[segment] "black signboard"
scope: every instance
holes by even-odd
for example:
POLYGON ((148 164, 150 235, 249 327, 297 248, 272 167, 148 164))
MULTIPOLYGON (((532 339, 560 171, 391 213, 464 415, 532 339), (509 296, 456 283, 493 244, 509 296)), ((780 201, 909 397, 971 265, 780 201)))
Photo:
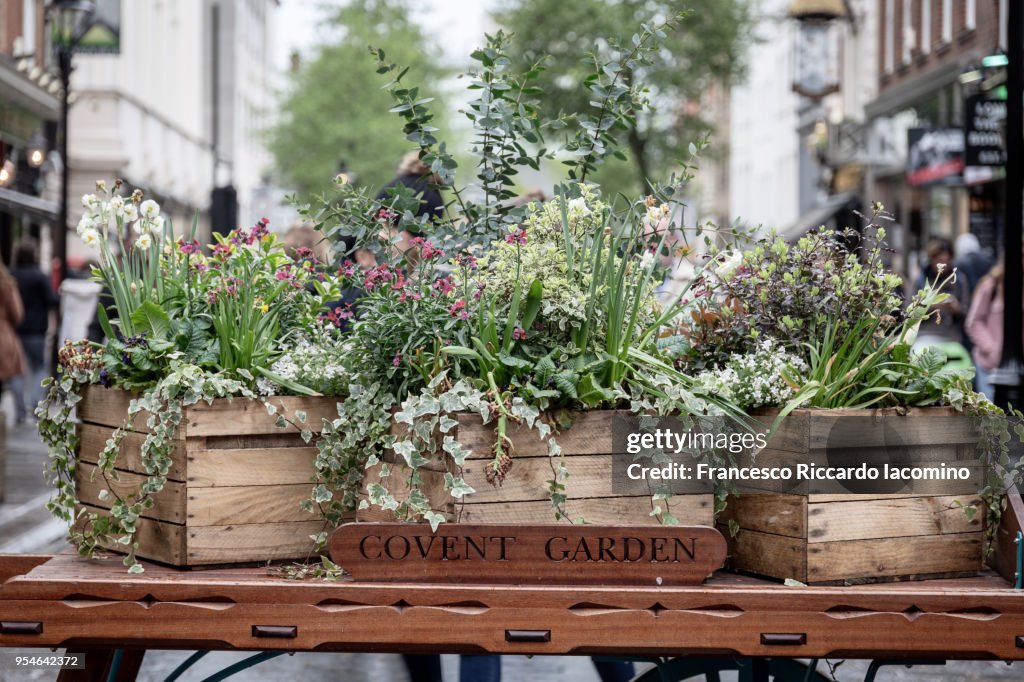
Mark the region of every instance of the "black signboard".
POLYGON ((964 134, 961 128, 916 128, 908 130, 907 179, 912 186, 940 185, 959 184, 962 180, 962 172, 964 168, 964 134))
POLYGON ((1005 164, 1006 154, 1004 142, 1005 138, 1006 100, 989 99, 986 95, 979 94, 965 98, 964 111, 965 162, 967 166, 1001 166, 1005 164))

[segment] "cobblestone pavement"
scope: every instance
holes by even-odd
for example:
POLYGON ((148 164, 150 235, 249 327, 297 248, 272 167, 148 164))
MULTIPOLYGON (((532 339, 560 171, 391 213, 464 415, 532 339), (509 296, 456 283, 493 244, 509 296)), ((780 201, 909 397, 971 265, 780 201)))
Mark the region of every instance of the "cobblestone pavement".
MULTIPOLYGON (((64 527, 49 517, 44 507, 49 491, 42 474, 46 459, 44 448, 31 424, 7 428, 6 493, 0 507, 0 553, 49 553, 63 550, 64 527)), ((238 682, 304 682, 321 680, 335 682, 403 682, 408 679, 400 656, 384 654, 337 654, 303 653, 271 660, 230 678, 238 682)), ((1009 666, 1001 662, 953 662, 945 666, 922 666, 909 669, 886 666, 876 679, 880 682, 913 681, 981 682, 1024 679, 1024 663, 1009 666)), ((540 657, 506 656, 502 661, 504 682, 546 682, 550 681, 597 682, 598 678, 589 660, 584 657, 540 657)), ((15 670, 14 657, 20 654, 44 654, 50 651, 0 649, 0 682, 37 682, 55 680, 56 673, 49 670, 15 670)), ((161 682, 192 652, 154 651, 146 655, 139 679, 145 682, 161 682)), ((246 653, 213 652, 180 678, 181 682, 196 682, 250 655, 246 653)), ((848 661, 837 667, 836 676, 842 682, 864 679, 868 663, 863 661, 848 661)), ((456 682, 458 675, 457 656, 442 656, 445 680, 456 682)), ((723 682, 736 681, 736 674, 722 674, 723 682)), ((828 668, 822 662, 818 670, 827 674, 828 668)))

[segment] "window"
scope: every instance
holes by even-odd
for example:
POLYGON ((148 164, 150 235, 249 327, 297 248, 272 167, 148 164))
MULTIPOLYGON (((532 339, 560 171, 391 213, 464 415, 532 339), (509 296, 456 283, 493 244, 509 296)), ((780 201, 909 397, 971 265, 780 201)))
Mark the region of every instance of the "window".
POLYGON ((942 19, 941 17, 942 35, 942 43, 950 43, 952 39, 953 13, 953 0, 942 0, 942 19))
POLYGON ((912 4, 911 0, 903 0, 902 5, 902 48, 901 60, 903 64, 909 64, 914 48, 916 47, 915 32, 912 19, 912 4))
POLYGON ((976 16, 976 0, 966 0, 965 11, 965 30, 973 30, 976 26, 977 17, 976 16))
POLYGON ((999 0, 999 47, 1005 50, 1008 46, 1007 33, 1007 28, 1008 0, 999 0))
POLYGON ((885 0, 885 26, 883 51, 884 57, 884 72, 887 74, 892 73, 894 68, 895 54, 895 0, 885 0))
POLYGON ((931 18, 931 0, 921 0, 920 52, 925 55, 930 51, 930 47, 932 31, 931 18))

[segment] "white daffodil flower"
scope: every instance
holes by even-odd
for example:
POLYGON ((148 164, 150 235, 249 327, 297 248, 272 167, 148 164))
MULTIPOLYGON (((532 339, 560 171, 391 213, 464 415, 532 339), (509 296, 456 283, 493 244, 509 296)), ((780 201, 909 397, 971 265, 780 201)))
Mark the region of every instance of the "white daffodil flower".
POLYGON ((83 230, 81 234, 81 238, 84 243, 89 246, 95 246, 99 244, 101 238, 99 232, 94 228, 90 227, 83 230))
POLYGON ((160 207, 158 203, 151 199, 142 202, 139 209, 140 214, 145 218, 150 219, 156 218, 160 212, 160 207))
POLYGON ((148 233, 144 233, 139 236, 135 242, 135 246, 139 249, 144 251, 149 249, 152 244, 152 236, 148 233))

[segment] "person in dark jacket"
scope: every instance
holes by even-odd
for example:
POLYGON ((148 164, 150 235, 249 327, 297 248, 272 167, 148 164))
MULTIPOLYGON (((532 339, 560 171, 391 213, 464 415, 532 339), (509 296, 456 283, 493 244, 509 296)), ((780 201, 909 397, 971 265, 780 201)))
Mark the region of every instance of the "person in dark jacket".
POLYGON ((414 212, 415 217, 427 216, 432 220, 439 220, 443 217, 444 201, 439 190, 440 180, 420 158, 418 152, 409 152, 403 158, 399 166, 396 177, 386 184, 377 195, 377 200, 387 203, 392 197, 391 189, 400 186, 411 189, 421 202, 414 212))
POLYGON ((16 331, 23 347, 26 360, 26 373, 11 379, 17 423, 23 423, 30 414, 41 397, 41 382, 46 374, 46 336, 50 321, 50 313, 57 308, 58 300, 48 278, 41 270, 38 264, 38 251, 36 243, 31 240, 24 240, 16 246, 14 254, 14 265, 10 272, 17 285, 24 309, 24 316, 16 331))

